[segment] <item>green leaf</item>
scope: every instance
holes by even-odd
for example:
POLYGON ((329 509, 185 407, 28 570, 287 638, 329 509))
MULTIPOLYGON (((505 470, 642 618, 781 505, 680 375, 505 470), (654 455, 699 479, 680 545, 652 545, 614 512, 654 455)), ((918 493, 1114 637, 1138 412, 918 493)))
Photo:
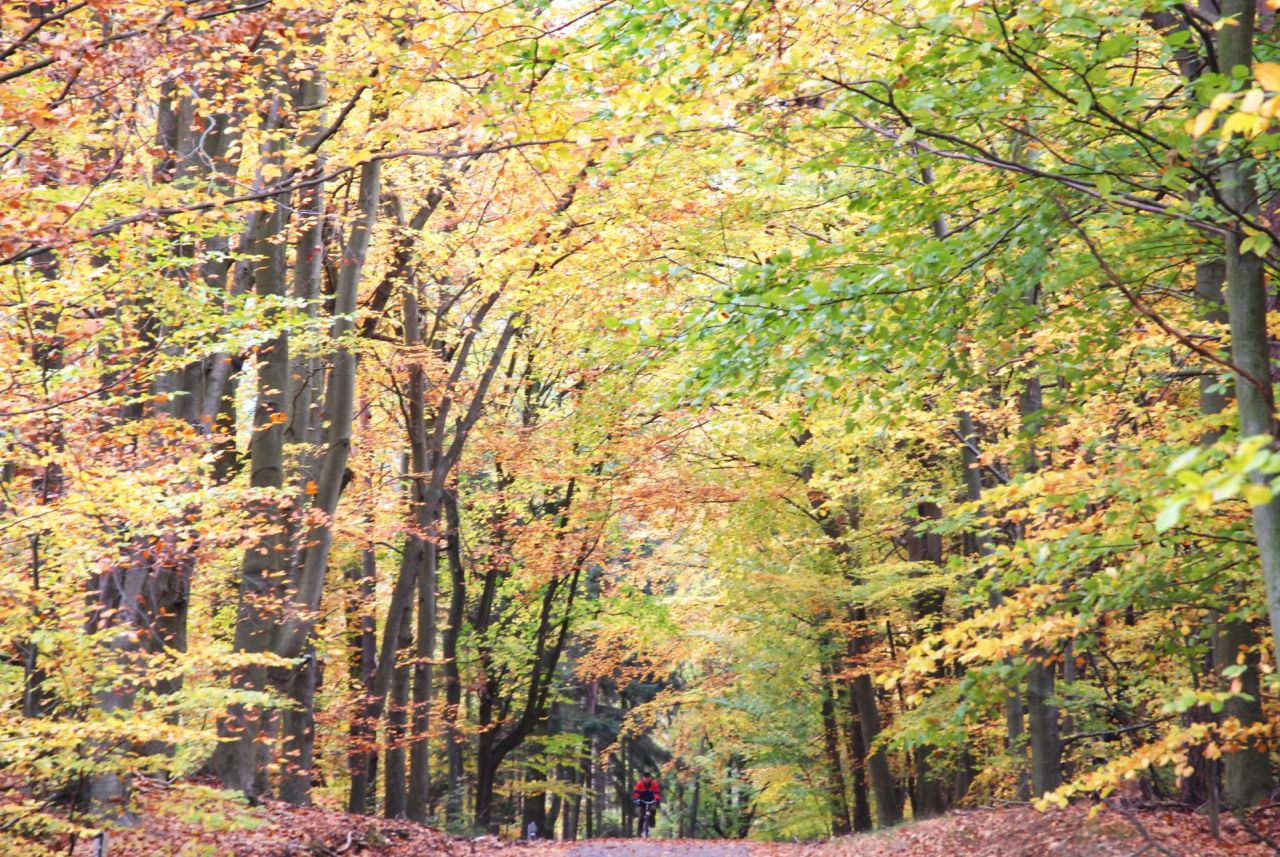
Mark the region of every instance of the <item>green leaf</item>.
POLYGON ((1173 502, 1163 508, 1156 520, 1155 524, 1155 528, 1158 533, 1163 533, 1180 523, 1182 511, 1187 502, 1184 498, 1173 502))
POLYGON ((1272 245, 1272 239, 1268 235, 1261 233, 1251 234, 1241 242, 1240 249, 1242 253, 1253 253, 1258 256, 1265 257, 1268 253, 1272 245))
POLYGON ((1187 450, 1174 459, 1168 467, 1166 472, 1171 475, 1191 465, 1202 454, 1202 450, 1196 446, 1187 450))

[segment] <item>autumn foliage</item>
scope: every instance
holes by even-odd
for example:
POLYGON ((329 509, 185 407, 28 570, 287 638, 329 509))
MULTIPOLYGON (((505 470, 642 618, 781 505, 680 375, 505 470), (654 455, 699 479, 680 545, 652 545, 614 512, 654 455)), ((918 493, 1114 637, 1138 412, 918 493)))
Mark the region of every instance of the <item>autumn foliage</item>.
MULTIPOLYGON (((665 782, 659 832, 686 838, 818 839, 987 804, 1174 806, 1203 813, 1211 836, 1276 790, 1276 647, 1280 637, 1280 523, 1275 272, 1280 43, 1268 4, 923 2, 389 2, 385 0, 29 0, 0 7, 0 320, 0 846, 29 849, 110 838, 170 784, 216 806, 217 823, 267 799, 434 824, 453 831, 572 839, 632 833, 631 782, 650 769, 665 782)), ((1266 841, 1243 814, 1233 835, 1266 841)))

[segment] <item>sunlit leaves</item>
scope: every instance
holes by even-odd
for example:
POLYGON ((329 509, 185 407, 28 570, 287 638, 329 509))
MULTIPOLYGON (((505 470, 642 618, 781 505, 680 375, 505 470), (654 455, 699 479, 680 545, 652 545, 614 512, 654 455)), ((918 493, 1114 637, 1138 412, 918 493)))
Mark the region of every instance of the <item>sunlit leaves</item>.
POLYGON ((1275 494, 1272 477, 1280 472, 1280 456, 1272 448, 1272 439, 1266 435, 1244 439, 1228 451, 1191 449, 1174 460, 1168 470, 1182 485, 1166 502, 1156 522, 1156 529, 1162 532, 1178 525, 1189 506, 1199 513, 1209 512, 1216 504, 1239 499, 1251 506, 1269 503, 1275 494))

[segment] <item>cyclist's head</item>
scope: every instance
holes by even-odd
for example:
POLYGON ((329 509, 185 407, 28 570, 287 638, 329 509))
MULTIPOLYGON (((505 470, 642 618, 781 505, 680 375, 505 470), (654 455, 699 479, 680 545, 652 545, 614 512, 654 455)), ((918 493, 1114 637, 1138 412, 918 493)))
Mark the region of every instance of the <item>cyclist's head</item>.
POLYGON ((645 772, 644 774, 644 778, 649 779, 654 779, 654 774, 651 772, 645 772))

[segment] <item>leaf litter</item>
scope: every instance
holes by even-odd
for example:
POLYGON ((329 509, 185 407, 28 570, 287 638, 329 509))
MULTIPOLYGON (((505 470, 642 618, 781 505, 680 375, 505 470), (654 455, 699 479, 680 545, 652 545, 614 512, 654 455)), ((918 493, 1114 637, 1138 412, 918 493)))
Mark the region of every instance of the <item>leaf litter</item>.
MULTIPOLYGON (((1270 857, 1280 852, 1280 804, 1265 806, 1241 818, 1223 812, 1218 837, 1214 838, 1207 815, 1169 806, 1093 807, 1083 804, 1044 811, 1018 806, 953 811, 944 816, 870 834, 847 836, 821 842, 748 842, 724 840, 605 839, 570 842, 508 842, 493 836, 462 838, 407 820, 391 820, 316 807, 299 807, 271 800, 251 808, 227 793, 210 788, 151 784, 140 788, 137 824, 110 832, 108 857, 331 857, 354 855, 369 857, 497 857, 653 857, 985 857, 1270 857)), ((94 857, 95 842, 83 838, 73 847, 65 841, 60 850, 75 857, 94 857)))

